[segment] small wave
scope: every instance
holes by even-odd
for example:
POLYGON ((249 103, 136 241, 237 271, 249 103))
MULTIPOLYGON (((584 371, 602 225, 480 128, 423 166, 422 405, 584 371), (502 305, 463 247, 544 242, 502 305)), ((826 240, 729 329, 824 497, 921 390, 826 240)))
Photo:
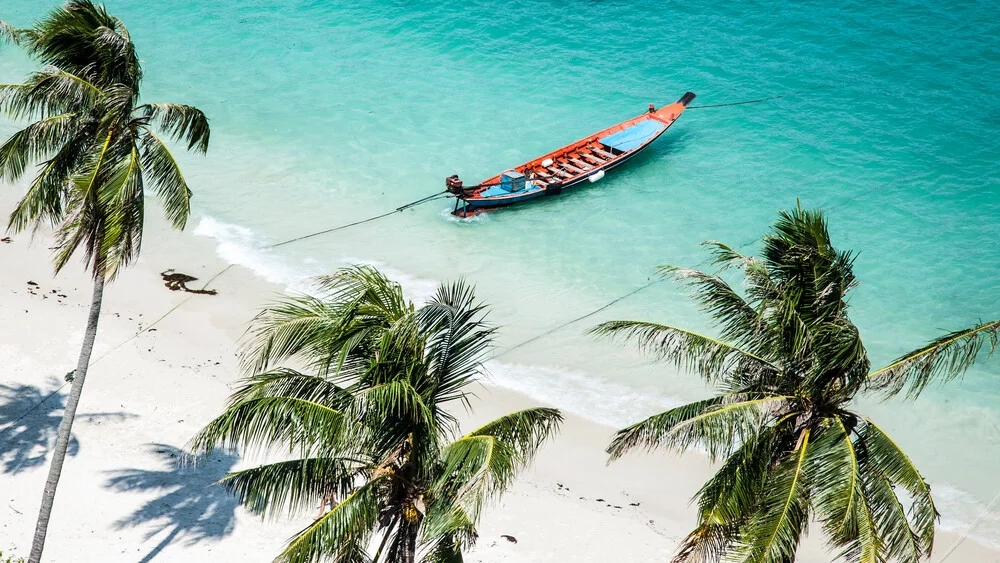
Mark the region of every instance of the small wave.
POLYGON ((268 241, 250 229, 242 226, 223 222, 210 217, 203 217, 194 231, 194 235, 214 238, 217 243, 216 253, 227 263, 246 267, 268 282, 283 285, 290 290, 301 291, 309 287, 308 279, 323 272, 315 261, 304 261, 297 266, 268 247, 268 241))
POLYGON ((545 366, 514 364, 491 361, 486 364, 489 375, 488 382, 528 395, 540 401, 563 409, 598 423, 620 428, 647 416, 653 412, 660 412, 681 405, 682 401, 652 392, 647 392, 622 385, 597 379, 580 372, 545 366))
MULTIPOLYGON (((964 491, 946 484, 935 484, 933 488, 933 497, 938 510, 942 515, 940 529, 968 537, 994 550, 1000 550, 1000 510, 997 502, 991 507, 964 491)), ((942 546, 938 547, 943 554, 950 546, 942 546)))

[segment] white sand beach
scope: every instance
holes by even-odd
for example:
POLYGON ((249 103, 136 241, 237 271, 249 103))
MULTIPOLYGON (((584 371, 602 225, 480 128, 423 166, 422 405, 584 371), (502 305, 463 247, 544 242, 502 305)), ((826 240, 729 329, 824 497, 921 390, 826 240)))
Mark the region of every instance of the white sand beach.
MULTIPOLYGON (((237 340, 259 305, 280 289, 235 266, 211 285, 220 292, 214 296, 168 291, 158 273, 171 267, 200 278, 194 288, 226 266, 215 257, 212 241, 166 231, 159 221, 148 220, 142 259, 107 290, 93 366, 86 384, 49 531, 45 560, 56 563, 271 561, 292 533, 308 524, 316 512, 267 523, 241 509, 214 481, 242 463, 236 455, 217 454, 195 468, 178 466, 188 439, 220 410, 239 375, 235 354, 237 340)), ((695 520, 688 500, 712 469, 701 455, 634 454, 608 467, 603 449, 614 429, 568 415, 561 434, 544 448, 536 463, 483 519, 479 542, 467 562, 666 561, 695 520)), ((48 463, 46 452, 53 442, 67 386, 36 408, 36 403, 63 385, 65 374, 75 366, 90 296, 90 282, 76 261, 54 280, 48 250, 52 239, 43 233, 15 235, 10 243, 0 243, 0 445, 0 552, 27 556, 48 463)), ((531 398, 501 388, 485 386, 477 392, 470 423, 536 403, 531 398)), ((969 539, 949 556, 948 563, 1000 562, 1000 555, 969 539)), ((799 551, 803 562, 831 561, 815 536, 799 551)), ((939 561, 957 538, 940 533, 934 563, 939 561)), ((0 216, 7 217, 13 202, 10 191, 0 200, 0 216)))

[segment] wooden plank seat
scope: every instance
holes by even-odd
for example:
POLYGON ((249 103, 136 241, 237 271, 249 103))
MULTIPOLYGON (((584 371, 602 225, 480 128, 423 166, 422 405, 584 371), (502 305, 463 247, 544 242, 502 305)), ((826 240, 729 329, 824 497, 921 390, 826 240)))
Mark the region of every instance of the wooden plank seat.
POLYGON ((564 168, 569 171, 574 172, 578 174, 583 173, 584 171, 566 162, 561 161, 557 163, 564 168))
POLYGON ((605 160, 591 153, 582 151, 579 154, 584 158, 590 161, 599 166, 605 163, 605 160))
POLYGON ((616 158, 616 155, 603 150, 597 147, 589 147, 593 152, 610 160, 616 158))
POLYGON ((553 165, 545 169, 549 171, 554 175, 561 176, 565 178, 569 178, 573 176, 572 175, 558 168, 553 165))
POLYGON ((584 170, 589 170, 593 168, 593 166, 577 158, 572 157, 568 157, 569 161, 573 163, 578 167, 584 170))

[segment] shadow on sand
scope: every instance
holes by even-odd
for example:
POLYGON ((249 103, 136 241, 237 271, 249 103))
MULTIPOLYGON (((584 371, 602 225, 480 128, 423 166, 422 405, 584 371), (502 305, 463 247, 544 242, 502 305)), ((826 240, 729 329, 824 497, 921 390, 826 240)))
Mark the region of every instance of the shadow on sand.
MULTIPOLYGON (((62 416, 66 393, 60 389, 61 382, 53 378, 47 391, 35 386, 19 384, 7 385, 0 384, 0 462, 3 472, 16 474, 45 464, 49 450, 55 442, 62 416)), ((125 413, 78 413, 76 417, 77 423, 84 419, 93 422, 108 417, 119 420, 135 416, 125 413)), ((79 450, 79 441, 72 436, 68 449, 68 455, 75 456, 79 450)))
MULTIPOLYGON (((54 391, 59 387, 59 381, 52 381, 47 390, 28 385, 0 385, 0 460, 3 466, 3 472, 17 474, 44 464, 49 450, 55 441, 62 415, 66 393, 54 391)), ((79 452, 79 442, 72 436, 67 455, 74 456, 79 452)))
POLYGON ((163 470, 130 469, 113 472, 106 485, 119 492, 158 493, 157 497, 148 501, 126 518, 114 523, 118 529, 147 525, 152 527, 145 537, 148 540, 162 533, 167 533, 138 563, 150 562, 170 544, 178 539, 183 539, 189 544, 229 535, 234 528, 237 503, 223 488, 214 483, 230 472, 238 460, 238 455, 218 453, 206 458, 200 458, 196 466, 191 465, 190 459, 183 450, 165 444, 152 444, 152 450, 162 462, 163 470))

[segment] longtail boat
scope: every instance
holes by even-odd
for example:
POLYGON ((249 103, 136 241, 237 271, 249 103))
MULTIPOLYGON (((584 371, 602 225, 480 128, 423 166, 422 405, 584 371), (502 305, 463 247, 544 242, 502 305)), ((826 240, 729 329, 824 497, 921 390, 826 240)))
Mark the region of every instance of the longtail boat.
POLYGON ((657 110, 651 103, 648 112, 615 125, 472 186, 465 186, 456 174, 445 179, 448 190, 456 199, 454 216, 469 217, 493 209, 548 195, 556 195, 568 188, 586 181, 595 182, 604 177, 606 171, 627 161, 647 147, 672 125, 695 97, 695 93, 687 92, 676 102, 657 110))

